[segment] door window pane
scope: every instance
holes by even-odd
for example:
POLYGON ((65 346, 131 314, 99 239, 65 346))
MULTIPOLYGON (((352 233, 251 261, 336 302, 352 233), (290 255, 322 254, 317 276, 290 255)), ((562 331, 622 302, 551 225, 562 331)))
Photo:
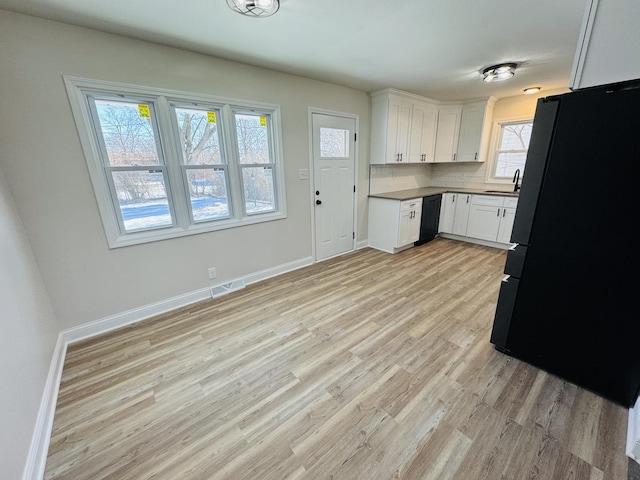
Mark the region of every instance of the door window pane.
POLYGON ((236 113, 235 116, 237 143, 240 164, 254 164, 271 163, 269 146, 268 123, 269 117, 265 115, 249 114, 242 114, 236 113))
POLYGON ((223 163, 218 132, 218 120, 221 116, 217 110, 206 111, 182 108, 175 108, 175 114, 177 119, 179 140, 182 152, 182 160, 185 165, 214 165, 223 163))
POLYGON ((275 210, 275 197, 274 192, 273 167, 242 167, 245 207, 247 214, 261 213, 275 210))
POLYGON ((152 124, 152 107, 148 104, 141 104, 122 101, 100 100, 96 99, 95 104, 106 151, 108 164, 112 166, 146 166, 159 165, 160 163, 154 131, 152 124))
POLYGON ((229 211, 226 180, 224 170, 220 168, 203 168, 199 169, 188 169, 186 172, 193 218, 193 222, 200 222, 229 217, 230 213, 229 211))
POLYGON ((126 232, 172 226, 172 221, 162 169, 158 171, 150 170, 143 171, 113 171, 112 176, 115 189, 126 232))
POLYGON ((348 130, 322 127, 320 129, 320 158, 344 158, 349 157, 349 153, 348 130))

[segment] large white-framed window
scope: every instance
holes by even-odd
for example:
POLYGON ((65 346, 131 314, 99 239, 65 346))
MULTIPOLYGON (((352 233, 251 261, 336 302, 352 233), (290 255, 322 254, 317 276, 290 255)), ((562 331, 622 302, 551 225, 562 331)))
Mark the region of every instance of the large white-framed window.
POLYGON ((533 123, 532 118, 505 121, 501 121, 496 124, 494 131, 494 150, 488 170, 487 180, 493 182, 504 183, 511 182, 517 169, 521 170, 519 175, 523 176, 525 168, 527 155, 533 123))
POLYGON ((214 96, 65 76, 64 78, 109 246, 113 248, 285 218, 286 208, 280 115, 280 106, 214 96))

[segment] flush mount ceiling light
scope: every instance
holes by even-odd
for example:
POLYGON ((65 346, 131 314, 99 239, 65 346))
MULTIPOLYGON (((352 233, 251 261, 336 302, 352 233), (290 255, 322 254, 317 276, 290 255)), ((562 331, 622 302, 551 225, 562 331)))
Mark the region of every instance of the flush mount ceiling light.
POLYGON ((508 79, 514 76, 515 72, 516 64, 514 63, 505 63, 485 68, 482 73, 484 82, 489 82, 500 81, 508 79))
POLYGON ((278 11, 280 4, 280 0, 227 0, 227 3, 231 9, 244 15, 255 17, 266 17, 272 15, 278 11))
POLYGON ((541 89, 541 87, 529 87, 525 89, 524 89, 523 93, 528 95, 538 93, 541 89))

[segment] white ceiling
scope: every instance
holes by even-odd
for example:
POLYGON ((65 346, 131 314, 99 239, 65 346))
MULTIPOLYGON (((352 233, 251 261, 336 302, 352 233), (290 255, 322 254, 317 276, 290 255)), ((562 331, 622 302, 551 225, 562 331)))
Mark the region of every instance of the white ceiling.
POLYGON ((274 16, 266 18, 249 18, 231 11, 223 0, 0 0, 0 8, 183 48, 224 58, 356 88, 368 92, 387 87, 392 87, 440 100, 459 100, 492 96, 501 97, 521 94, 525 87, 540 86, 544 89, 567 87, 587 0, 282 0, 280 9, 274 16), (485 67, 502 62, 515 62, 519 65, 514 78, 508 81, 487 84, 480 81, 480 71, 485 67))

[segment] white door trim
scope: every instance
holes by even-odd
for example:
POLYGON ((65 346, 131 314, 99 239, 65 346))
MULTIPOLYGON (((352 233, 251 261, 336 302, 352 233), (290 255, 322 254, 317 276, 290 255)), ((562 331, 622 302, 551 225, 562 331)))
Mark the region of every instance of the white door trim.
POLYGON ((355 120, 355 128, 356 140, 354 144, 354 183, 356 187, 356 191, 353 200, 354 217, 353 224, 353 231, 355 235, 352 246, 352 250, 355 250, 358 234, 357 228, 358 218, 358 202, 357 200, 360 188, 359 181, 359 144, 360 140, 359 125, 359 115, 351 113, 336 111, 313 107, 308 107, 308 114, 309 146, 309 203, 311 211, 311 225, 312 255, 314 263, 318 262, 316 252, 316 240, 315 195, 314 188, 315 182, 314 173, 313 150, 313 114, 320 114, 346 118, 355 120))

